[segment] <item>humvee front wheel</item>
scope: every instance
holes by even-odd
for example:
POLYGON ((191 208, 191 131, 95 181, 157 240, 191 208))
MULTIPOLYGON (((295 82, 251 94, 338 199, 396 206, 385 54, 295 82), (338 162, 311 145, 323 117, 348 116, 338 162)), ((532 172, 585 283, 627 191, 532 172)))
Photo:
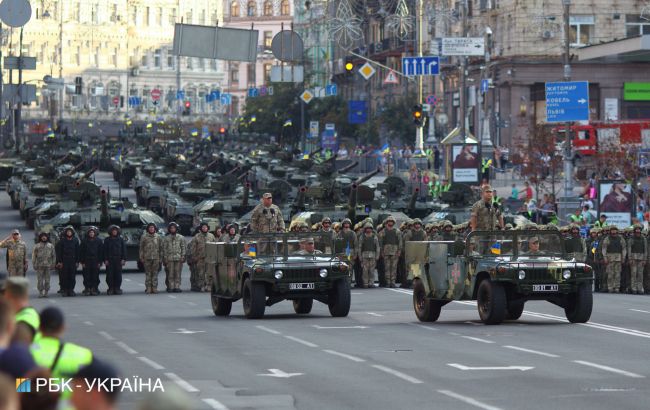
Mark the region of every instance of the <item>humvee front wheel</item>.
POLYGON ((524 301, 508 301, 507 306, 507 311, 506 320, 516 320, 520 318, 523 313, 524 307, 524 301))
POLYGON ((351 300, 350 287, 348 281, 345 279, 340 279, 335 284, 329 295, 328 301, 328 305, 331 316, 336 317, 344 317, 348 315, 350 308, 351 300))
POLYGON ((507 301, 505 291, 501 284, 493 282, 487 279, 480 283, 477 295, 477 303, 479 315, 484 324, 500 324, 504 319, 507 312, 507 301))
POLYGON ((266 290, 263 283, 252 282, 249 277, 244 281, 242 294, 244 313, 247 319, 253 319, 260 318, 264 315, 266 302, 266 290))
POLYGON ((300 314, 308 314, 311 312, 313 304, 313 299, 311 298, 302 298, 304 299, 299 299, 293 300, 293 305, 295 313, 300 314))
POLYGON ((415 313, 418 319, 423 322, 434 322, 439 318, 442 305, 438 302, 432 299, 426 297, 426 293, 424 285, 420 279, 415 279, 413 283, 413 304, 415 313))
POLYGON ((222 298, 213 293, 212 293, 211 297, 212 307, 213 311, 216 316, 227 316, 230 314, 232 307, 232 300, 222 298))
POLYGON ((567 295, 567 303, 565 307, 565 314, 570 323, 584 323, 589 320, 592 312, 593 302, 593 294, 590 287, 586 284, 582 284, 578 288, 577 292, 567 295))

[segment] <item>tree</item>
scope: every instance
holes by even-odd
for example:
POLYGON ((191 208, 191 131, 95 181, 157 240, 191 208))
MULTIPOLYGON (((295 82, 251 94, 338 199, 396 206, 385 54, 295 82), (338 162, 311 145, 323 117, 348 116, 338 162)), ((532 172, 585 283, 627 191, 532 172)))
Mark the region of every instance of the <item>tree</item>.
POLYGON ((415 99, 406 96, 398 99, 392 103, 386 106, 384 110, 379 117, 380 126, 383 126, 389 138, 396 141, 412 145, 414 138, 416 128, 411 115, 415 99))

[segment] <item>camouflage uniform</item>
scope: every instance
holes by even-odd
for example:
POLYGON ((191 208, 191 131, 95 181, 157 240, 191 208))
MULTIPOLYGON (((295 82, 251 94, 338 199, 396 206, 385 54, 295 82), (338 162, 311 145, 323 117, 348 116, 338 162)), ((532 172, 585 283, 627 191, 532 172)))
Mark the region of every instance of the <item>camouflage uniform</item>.
MULTIPOLYGON (((565 250, 569 259, 574 259, 578 262, 583 263, 587 260, 587 247, 584 239, 579 236, 579 234, 573 234, 564 240, 565 250)), ((578 226, 576 225, 571 227, 572 230, 578 226)))
POLYGON ((602 249, 603 258, 606 265, 606 275, 608 292, 613 293, 618 293, 620 288, 622 266, 622 262, 625 261, 627 249, 625 239, 619 235, 609 235, 603 240, 602 249))
MULTIPOLYGON (((643 294, 643 274, 648 252, 646 239, 639 233, 639 235, 633 234, 634 235, 627 240, 627 253, 630 266, 631 277, 630 282, 631 293, 643 294)), ((641 230, 640 226, 635 228, 641 230)))
MULTIPOLYGON (((426 233, 421 227, 421 220, 416 217, 413 221, 413 228, 407 230, 403 237, 404 248, 406 247, 406 243, 412 241, 424 241, 428 240, 426 233), (420 225, 419 228, 415 225, 420 225)), ((413 278, 411 273, 405 265, 404 253, 402 253, 400 260, 400 264, 404 266, 404 276, 401 280, 401 287, 406 288, 410 288, 410 283, 413 278)))
POLYGON ((491 203, 486 203, 482 198, 471 207, 471 216, 476 218, 476 230, 495 230, 499 223, 499 218, 501 215, 501 211, 491 203))
POLYGON ((158 274, 160 270, 162 247, 163 240, 156 231, 152 234, 147 231, 145 231, 141 237, 139 248, 139 259, 143 262, 146 277, 145 280, 146 293, 157 293, 158 281, 158 274))
MULTIPOLYGON (((360 239, 358 249, 358 256, 361 261, 363 286, 365 288, 374 287, 373 272, 376 266, 377 260, 380 254, 380 249, 379 242, 376 236, 372 230, 369 235, 364 232, 360 239)), ((373 230, 371 223, 364 226, 364 230, 369 229, 373 230)))
MULTIPOLYGON (((386 227, 378 234, 378 238, 381 248, 381 255, 383 258, 387 285, 390 287, 395 287, 398 260, 403 247, 401 232, 393 227, 393 228, 386 227)), ((391 221, 395 222, 394 217, 388 217, 386 222, 391 221)))
POLYGON ((215 267, 206 262, 206 242, 215 242, 216 240, 213 234, 209 232, 206 233, 200 232, 193 237, 194 245, 192 251, 191 258, 196 267, 197 286, 205 292, 211 291, 212 285, 212 274, 211 270, 215 267))
POLYGON ((585 240, 585 247, 587 251, 587 254, 585 259, 585 263, 589 265, 593 268, 595 281, 594 284, 594 290, 599 292, 600 286, 600 273, 599 264, 597 258, 598 242, 599 240, 597 235, 599 230, 598 228, 592 228, 590 232, 590 236, 585 240))
POLYGON ((277 206, 273 204, 267 208, 262 204, 258 204, 252 212, 250 225, 253 231, 259 233, 273 233, 284 230, 285 226, 281 211, 277 206))
MULTIPOLYGON (((43 242, 39 240, 39 243, 34 246, 32 253, 32 264, 37 274, 37 288, 41 297, 46 296, 50 288, 50 272, 54 269, 56 262, 56 257, 54 245, 52 245, 49 241, 43 242)), ((47 236, 47 234, 40 234, 39 239, 43 235, 47 236)))
POLYGON ((347 260, 353 272, 354 280, 359 285, 362 281, 359 270, 355 269, 357 252, 357 235, 352 229, 352 222, 348 219, 344 219, 341 224, 343 225, 348 224, 350 228, 348 229, 343 227, 337 235, 335 241, 335 251, 337 255, 347 260))
POLYGON ((0 242, 0 248, 7 248, 7 268, 9 276, 25 276, 27 264, 27 250, 25 242, 19 239, 15 241, 12 237, 8 239, 0 242))
POLYGON ((166 274, 166 281, 168 284, 167 292, 175 291, 176 292, 180 291, 182 265, 185 259, 186 246, 184 237, 177 233, 173 235, 169 234, 163 238, 163 262, 165 266, 166 274))
POLYGON ((195 227, 194 234, 188 243, 186 249, 186 255, 188 255, 187 261, 190 271, 190 279, 191 291, 198 292, 202 291, 198 284, 196 269, 196 263, 193 261, 192 256, 194 251, 195 239, 195 235, 200 231, 200 227, 195 227))

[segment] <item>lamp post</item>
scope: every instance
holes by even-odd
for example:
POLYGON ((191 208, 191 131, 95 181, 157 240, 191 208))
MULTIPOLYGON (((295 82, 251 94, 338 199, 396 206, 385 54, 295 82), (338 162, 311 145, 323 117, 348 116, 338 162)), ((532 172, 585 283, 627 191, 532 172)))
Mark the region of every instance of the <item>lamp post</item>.
MULTIPOLYGON (((563 69, 564 75, 564 81, 571 81, 570 50, 570 12, 571 0, 562 0, 563 7, 564 29, 564 65, 563 69)), ((571 174, 572 174, 571 149, 570 123, 567 123, 565 130, 564 159, 563 158, 564 178, 564 196, 568 198, 573 196, 573 190, 571 174)))

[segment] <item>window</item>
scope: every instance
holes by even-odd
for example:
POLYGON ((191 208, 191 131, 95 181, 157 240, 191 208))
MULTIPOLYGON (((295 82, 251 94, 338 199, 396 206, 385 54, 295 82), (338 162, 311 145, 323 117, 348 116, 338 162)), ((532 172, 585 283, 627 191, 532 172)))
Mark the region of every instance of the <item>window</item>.
POLYGON ((146 7, 145 9, 144 24, 145 26, 149 26, 150 24, 150 17, 151 19, 150 11, 150 7, 146 7))
POLYGON ((266 0, 264 3, 264 16, 272 16, 273 14, 273 5, 271 1, 270 0, 266 0))
POLYGON ((205 59, 201 58, 199 58, 198 61, 198 67, 201 71, 205 71, 205 59))
POLYGON ((282 0, 281 2, 280 11, 282 16, 286 16, 290 15, 290 5, 289 0, 282 0))
POLYGON ((234 2, 233 0, 230 6, 230 16, 233 17, 240 17, 240 13, 239 2, 236 0, 234 2))
POLYGON ((172 25, 176 24, 177 16, 177 12, 176 8, 172 8, 169 13, 169 24, 172 25))
POLYGON ((114 48, 113 51, 113 53, 111 57, 111 62, 114 67, 117 67, 118 65, 118 48, 114 48))
POLYGON ((264 48, 268 50, 271 49, 272 42, 273 36, 273 32, 271 31, 264 31, 264 48))
POLYGON ((110 21, 113 22, 117 22, 118 20, 118 6, 117 4, 113 4, 111 8, 111 14, 110 21))
POLYGON ((137 6, 132 6, 130 12, 129 20, 132 25, 137 25, 137 6))
POLYGON ((172 49, 168 49, 167 52, 167 67, 170 69, 174 69, 175 65, 176 55, 175 57, 172 53, 172 49))
POLYGON ((212 13, 211 18, 211 24, 212 26, 216 26, 218 22, 218 14, 216 11, 212 13))
POLYGON ((247 5, 247 16, 252 17, 254 17, 256 14, 256 5, 255 1, 249 1, 247 5))
POLYGON ((591 40, 594 36, 594 16, 570 16, 570 30, 569 34, 571 46, 582 46, 591 44, 591 40))
POLYGON ((93 24, 97 24, 99 23, 98 18, 98 9, 99 5, 97 4, 93 4, 91 7, 91 21, 93 24))
POLYGON ((161 49, 156 49, 154 52, 154 66, 157 68, 161 68, 161 49))
POLYGON ((264 64, 264 81, 267 83, 269 83, 271 74, 272 64, 264 64))
POLYGON ((255 71, 256 65, 254 64, 249 63, 247 66, 247 83, 250 85, 255 85, 256 81, 256 69, 255 71))
POLYGON ((217 64, 217 60, 215 59, 210 59, 210 69, 213 71, 217 71, 218 68, 217 64))
POLYGON ((141 66, 146 67, 148 63, 148 57, 146 52, 142 55, 141 60, 141 66))
POLYGON ((163 9, 160 7, 157 8, 156 17, 156 25, 161 26, 162 26, 163 16, 163 9))
POLYGON ((193 58, 191 57, 187 57, 186 60, 186 68, 190 70, 194 69, 193 68, 193 58))
POLYGON ((206 10, 204 9, 201 10, 200 19, 200 24, 205 25, 207 24, 206 15, 206 10))
POLYGON ((641 15, 626 15, 626 37, 633 37, 641 35, 645 35, 650 34, 650 19, 645 18, 641 18, 641 15))
POLYGON ((193 15, 192 10, 191 10, 187 12, 186 15, 184 23, 187 24, 192 24, 193 15))
POLYGON ((232 64, 230 68, 230 80, 232 84, 238 84, 239 80, 239 65, 237 64, 232 64))

